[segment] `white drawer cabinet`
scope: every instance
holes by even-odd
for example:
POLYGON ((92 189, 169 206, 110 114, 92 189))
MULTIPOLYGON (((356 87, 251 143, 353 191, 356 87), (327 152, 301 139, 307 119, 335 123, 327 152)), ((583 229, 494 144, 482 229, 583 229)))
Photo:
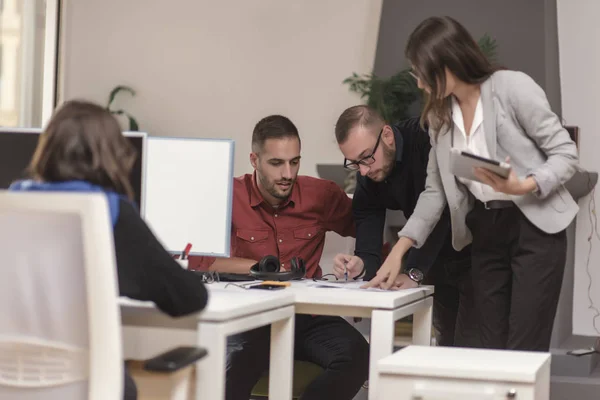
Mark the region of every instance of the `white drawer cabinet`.
POLYGON ((504 400, 508 399, 523 400, 548 400, 550 379, 550 353, 470 349, 443 347, 409 346, 378 362, 379 386, 377 400, 504 400))

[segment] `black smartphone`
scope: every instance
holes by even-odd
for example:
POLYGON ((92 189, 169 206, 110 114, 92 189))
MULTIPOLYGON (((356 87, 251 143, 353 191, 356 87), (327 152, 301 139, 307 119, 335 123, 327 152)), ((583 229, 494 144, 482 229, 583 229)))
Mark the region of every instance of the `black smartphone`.
POLYGON ((278 290, 283 289, 286 287, 281 285, 263 284, 257 284, 259 285, 255 285, 248 287, 251 289, 271 290, 278 290))
POLYGON ((150 371, 168 372, 175 371, 188 365, 192 364, 207 355, 207 350, 199 347, 179 347, 166 352, 146 361, 144 364, 144 369, 150 371))

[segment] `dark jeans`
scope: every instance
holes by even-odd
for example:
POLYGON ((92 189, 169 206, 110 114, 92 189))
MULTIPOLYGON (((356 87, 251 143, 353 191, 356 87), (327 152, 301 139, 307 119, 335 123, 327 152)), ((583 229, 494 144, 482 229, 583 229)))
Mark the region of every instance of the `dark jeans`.
MULTIPOLYGON (((324 368, 324 372, 311 383, 302 395, 302 399, 317 400, 321 399, 336 400, 351 400, 368 378, 369 360, 369 345, 361 334, 345 320, 339 317, 302 315, 297 313, 295 321, 295 359, 312 362, 324 368)), ((227 354, 226 389, 226 400, 248 400, 252 389, 269 365, 270 341, 270 327, 263 327, 230 337, 228 341, 227 354)))
POLYGON ((437 345, 442 346, 475 347, 481 347, 478 322, 475 306, 473 287, 471 276, 471 257, 468 247, 459 253, 455 252, 451 257, 440 255, 424 279, 424 284, 435 285, 433 312, 433 324, 437 345))
POLYGON ((561 288, 566 259, 566 232, 562 231, 556 234, 545 233, 529 222, 516 206, 507 208, 486 210, 481 202, 476 201, 475 207, 467 217, 467 223, 473 235, 472 254, 473 278, 477 308, 481 327, 482 346, 489 348, 540 351, 548 351, 561 288))
POLYGON ((133 380, 129 374, 127 365, 125 365, 124 368, 124 392, 123 396, 124 400, 137 400, 137 388, 134 381, 133 380))

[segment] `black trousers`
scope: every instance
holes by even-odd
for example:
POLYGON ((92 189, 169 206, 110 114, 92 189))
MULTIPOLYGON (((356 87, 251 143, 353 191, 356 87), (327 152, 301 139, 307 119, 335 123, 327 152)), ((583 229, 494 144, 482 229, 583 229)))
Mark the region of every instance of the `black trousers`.
POLYGON ((472 251, 472 268, 475 297, 481 330, 482 345, 487 348, 541 351, 548 351, 561 288, 566 259, 566 232, 562 231, 556 234, 545 233, 532 224, 516 206, 499 209, 485 209, 481 202, 477 201, 475 207, 467 217, 467 224, 473 234, 472 251))
POLYGON ((442 346, 475 347, 481 347, 478 320, 476 311, 471 273, 471 257, 469 248, 455 254, 451 257, 440 255, 424 279, 424 284, 435 285, 433 312, 433 324, 437 345, 442 346))
POLYGON ((129 373, 127 365, 125 363, 124 368, 124 387, 123 396, 124 400, 137 400, 137 388, 135 383, 129 373))
MULTIPOLYGON (((324 372, 309 385, 303 394, 302 399, 351 400, 368 378, 369 362, 369 345, 362 335, 346 321, 339 317, 302 315, 297 313, 295 321, 295 359, 312 362, 324 368, 324 372)), ((252 389, 269 365, 270 343, 270 327, 262 327, 254 330, 229 337, 227 349, 226 400, 248 400, 252 389)))

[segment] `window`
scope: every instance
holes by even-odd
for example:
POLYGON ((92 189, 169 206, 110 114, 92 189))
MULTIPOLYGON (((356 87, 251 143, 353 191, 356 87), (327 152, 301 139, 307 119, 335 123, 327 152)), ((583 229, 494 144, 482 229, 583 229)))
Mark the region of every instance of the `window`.
MULTIPOLYGON (((0 95, 2 92, 2 60, 3 50, 1 40, 0 42, 0 95)), ((3 0, 0 0, 0 7, 1 5, 1 1, 3 0)), ((0 13, 1 11, 1 6, 0 8, 0 13)))
POLYGON ((43 116, 48 108, 53 109, 55 78, 53 73, 47 73, 55 70, 56 58, 55 52, 58 0, 0 0, 0 126, 21 127, 42 127, 43 116))

